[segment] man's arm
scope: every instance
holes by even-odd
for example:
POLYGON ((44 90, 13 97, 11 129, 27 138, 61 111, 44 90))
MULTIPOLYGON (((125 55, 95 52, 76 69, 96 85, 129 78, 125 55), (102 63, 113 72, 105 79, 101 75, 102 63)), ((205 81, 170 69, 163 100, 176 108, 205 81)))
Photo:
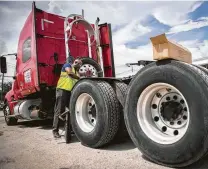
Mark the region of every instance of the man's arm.
POLYGON ((72 68, 68 67, 65 68, 65 69, 68 75, 73 78, 79 80, 80 78, 80 77, 76 75, 76 74, 72 72, 72 68))

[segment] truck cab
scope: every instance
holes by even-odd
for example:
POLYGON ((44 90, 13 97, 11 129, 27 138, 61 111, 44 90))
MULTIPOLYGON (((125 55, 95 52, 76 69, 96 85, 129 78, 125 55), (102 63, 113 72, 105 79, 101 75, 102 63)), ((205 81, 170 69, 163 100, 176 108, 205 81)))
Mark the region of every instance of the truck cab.
POLYGON ((49 13, 37 8, 33 2, 32 6, 32 10, 26 20, 19 37, 16 61, 16 65, 15 76, 11 91, 6 94, 4 101, 8 111, 7 115, 9 119, 16 119, 21 118, 30 120, 35 119, 49 118, 53 116, 53 109, 55 101, 55 91, 57 82, 59 78, 61 69, 66 60, 66 57, 70 55, 74 59, 78 57, 83 59, 85 67, 81 67, 81 71, 85 71, 86 67, 95 68, 95 76, 110 77, 114 77, 115 75, 111 33, 111 28, 110 24, 98 24, 99 20, 92 24, 85 20, 84 16, 76 14, 72 14, 67 17, 65 17, 49 13))

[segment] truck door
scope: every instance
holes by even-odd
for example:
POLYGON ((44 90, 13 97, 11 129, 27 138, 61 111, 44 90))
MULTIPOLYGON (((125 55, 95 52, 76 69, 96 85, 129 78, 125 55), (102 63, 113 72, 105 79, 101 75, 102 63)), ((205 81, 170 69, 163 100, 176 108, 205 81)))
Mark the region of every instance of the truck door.
POLYGON ((18 46, 17 59, 17 69, 16 76, 20 93, 24 96, 26 96, 36 92, 36 86, 38 86, 38 73, 37 69, 36 52, 36 48, 34 32, 33 19, 33 10, 28 17, 22 30, 20 34, 18 46))

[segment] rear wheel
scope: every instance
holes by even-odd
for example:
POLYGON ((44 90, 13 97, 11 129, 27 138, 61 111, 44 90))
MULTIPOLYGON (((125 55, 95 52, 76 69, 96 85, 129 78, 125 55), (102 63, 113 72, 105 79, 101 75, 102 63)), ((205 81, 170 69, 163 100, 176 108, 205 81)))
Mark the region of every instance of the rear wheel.
POLYGON ((141 152, 151 160, 157 163, 173 167, 181 167, 189 165, 197 161, 207 153, 208 147, 208 130, 207 126, 208 110, 208 77, 204 72, 197 68, 187 64, 172 60, 173 61, 167 60, 153 63, 140 70, 130 84, 125 105, 125 120, 129 134, 135 144, 141 151, 141 152))
POLYGON ((5 121, 8 126, 15 125, 17 124, 18 119, 14 117, 9 117, 9 116, 11 113, 8 103, 6 103, 4 108, 3 109, 5 120, 5 121))
POLYGON ((115 82, 116 86, 116 92, 119 93, 120 101, 120 118, 121 116, 119 123, 119 128, 117 133, 114 139, 114 142, 119 142, 124 140, 129 137, 128 132, 129 131, 127 131, 124 119, 124 111, 123 109, 127 92, 128 88, 128 85, 122 82, 115 82))
POLYGON ((73 129, 76 135, 83 145, 86 145, 90 147, 97 148, 103 146, 108 143, 113 139, 116 134, 118 130, 120 117, 119 110, 119 104, 114 91, 108 83, 104 82, 97 82, 89 80, 85 80, 78 83, 73 90, 70 103, 71 120, 73 129))

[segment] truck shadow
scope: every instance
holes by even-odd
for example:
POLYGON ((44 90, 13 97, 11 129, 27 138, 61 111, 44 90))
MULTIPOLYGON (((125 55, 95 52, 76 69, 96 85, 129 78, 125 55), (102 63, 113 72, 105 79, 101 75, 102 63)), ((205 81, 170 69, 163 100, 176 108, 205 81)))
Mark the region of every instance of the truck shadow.
POLYGON ((18 122, 17 126, 20 128, 31 128, 35 127, 34 128, 38 127, 40 129, 51 130, 52 128, 52 122, 54 121, 50 120, 33 120, 31 121, 22 121, 18 122))
POLYGON ((101 150, 116 151, 124 151, 129 150, 137 148, 136 147, 133 143, 130 138, 126 138, 122 140, 120 141, 121 140, 117 140, 112 142, 108 145, 102 148, 101 149, 101 150))
MULTIPOLYGON (((177 169, 208 169, 208 155, 206 156, 197 162, 189 166, 180 168, 174 168, 177 169)), ((151 160, 145 156, 143 155, 142 154, 142 158, 146 161, 156 164, 156 163, 151 160)))
POLYGON ((181 169, 207 169, 208 167, 208 155, 206 155, 206 156, 197 162, 191 165, 191 166, 180 168, 181 169))

